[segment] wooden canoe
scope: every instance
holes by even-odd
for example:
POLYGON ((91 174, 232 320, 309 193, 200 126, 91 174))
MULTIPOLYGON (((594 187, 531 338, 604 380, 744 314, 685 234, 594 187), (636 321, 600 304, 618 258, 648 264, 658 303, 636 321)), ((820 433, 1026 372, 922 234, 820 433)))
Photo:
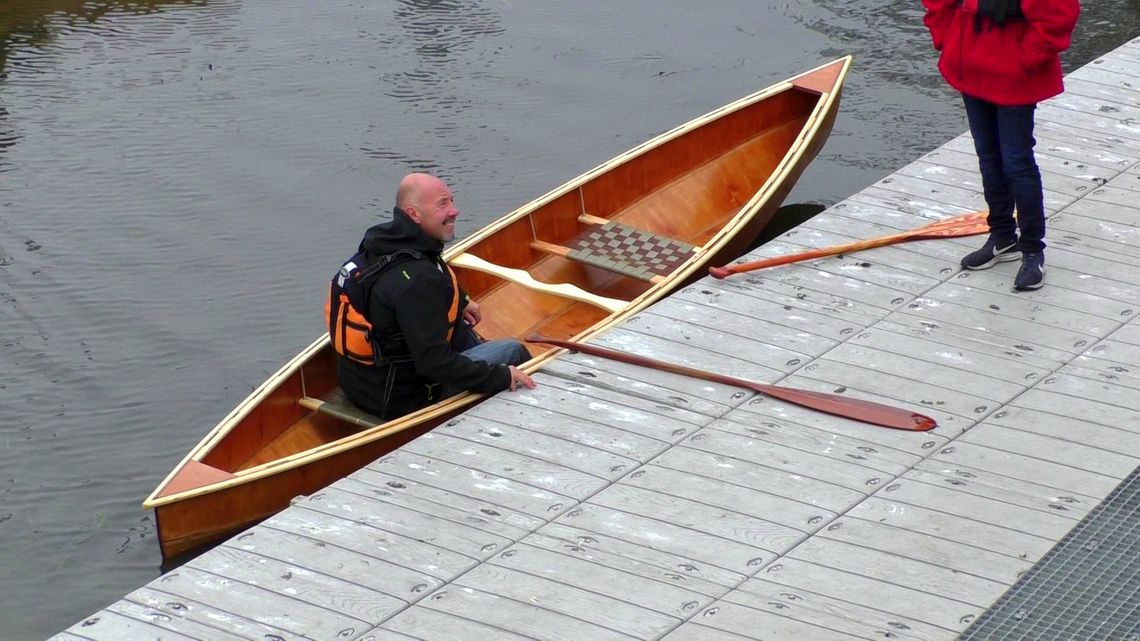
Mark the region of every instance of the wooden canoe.
MULTIPOLYGON (((585 340, 703 275, 708 266, 721 264, 738 256, 756 238, 831 131, 851 57, 844 57, 734 102, 658 136, 576 178, 507 215, 449 249, 445 255, 466 291, 481 304, 484 318, 478 330, 487 338, 522 337, 534 332, 561 339, 585 340), (616 256, 609 248, 622 244, 628 253, 616 256)), ((144 501, 144 508, 154 509, 163 556, 172 557, 245 528, 285 508, 294 497, 312 493, 358 469, 484 398, 465 393, 386 424, 355 409, 343 399, 336 381, 334 353, 323 335, 275 373, 208 433, 144 501)), ((534 345, 526 370, 534 372, 557 351, 534 345)))

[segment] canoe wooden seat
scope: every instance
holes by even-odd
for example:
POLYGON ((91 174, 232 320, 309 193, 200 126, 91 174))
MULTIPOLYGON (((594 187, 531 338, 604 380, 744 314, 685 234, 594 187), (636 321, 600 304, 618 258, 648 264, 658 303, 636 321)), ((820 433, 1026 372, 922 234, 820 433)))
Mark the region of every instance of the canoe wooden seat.
POLYGON ((539 241, 532 243, 532 247, 544 252, 557 254, 572 260, 647 282, 658 282, 676 271, 679 266, 689 259, 698 248, 679 240, 615 222, 588 216, 588 222, 595 223, 562 245, 555 245, 539 241))
POLYGON ((378 417, 360 409, 350 402, 344 395, 343 391, 339 387, 322 398, 315 398, 307 396, 302 397, 297 401, 302 407, 335 417, 341 420, 363 427, 372 427, 385 422, 378 417))

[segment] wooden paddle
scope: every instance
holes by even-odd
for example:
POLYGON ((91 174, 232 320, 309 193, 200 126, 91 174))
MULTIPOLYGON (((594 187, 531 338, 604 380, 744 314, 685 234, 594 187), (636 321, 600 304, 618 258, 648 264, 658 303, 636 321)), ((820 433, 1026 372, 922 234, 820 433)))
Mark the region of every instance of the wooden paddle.
POLYGON ((819 411, 875 425, 896 429, 914 431, 926 431, 934 428, 937 424, 934 418, 907 410, 874 402, 827 393, 811 391, 765 384, 591 345, 533 334, 526 337, 527 342, 548 344, 591 355, 658 370, 749 389, 774 398, 819 411))
POLYGON ((714 278, 722 279, 732 274, 743 273, 769 267, 856 251, 914 240, 968 236, 987 232, 989 228, 986 220, 989 212, 978 211, 934 222, 912 230, 893 234, 874 239, 855 241, 835 246, 762 259, 739 264, 708 268, 710 273, 714 278))

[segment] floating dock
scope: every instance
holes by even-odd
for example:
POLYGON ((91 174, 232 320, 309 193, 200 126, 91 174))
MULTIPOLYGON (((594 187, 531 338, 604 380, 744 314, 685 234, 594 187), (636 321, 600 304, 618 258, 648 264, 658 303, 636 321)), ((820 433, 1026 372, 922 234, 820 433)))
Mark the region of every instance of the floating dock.
MULTIPOLYGON (((448 639, 598 641, 634 639, 680 641, 792 640, 1138 639, 1140 488, 1140 270, 1140 43, 1139 38, 1069 75, 1064 93, 1037 110, 1037 149, 1049 215, 1046 287, 1033 293, 1012 292, 1017 263, 962 273, 957 260, 982 242, 980 237, 915 242, 693 284, 602 336, 597 344, 749 379, 888 402, 934 416, 941 425, 930 433, 892 431, 802 409, 749 392, 581 355, 564 355, 538 373, 536 391, 500 395, 154 581, 53 637, 59 641, 324 640, 403 641, 448 639)), ((984 207, 972 142, 967 133, 748 255, 755 258, 886 235, 984 207)))

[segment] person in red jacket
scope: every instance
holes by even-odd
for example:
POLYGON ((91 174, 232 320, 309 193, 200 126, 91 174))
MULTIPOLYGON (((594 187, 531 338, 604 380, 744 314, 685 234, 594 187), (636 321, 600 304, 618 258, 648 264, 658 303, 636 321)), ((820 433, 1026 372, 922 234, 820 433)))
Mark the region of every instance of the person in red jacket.
POLYGON ((1043 286, 1045 221, 1041 175, 1034 157, 1034 114, 1037 104, 1064 91, 1059 53, 1068 48, 1081 9, 1077 0, 922 0, 926 11, 924 20, 932 36, 934 48, 941 52, 938 68, 947 82, 962 94, 979 164, 985 200, 988 206, 990 234, 984 246, 961 259, 963 268, 976 270, 1021 257, 1022 262, 1014 283, 1015 290, 1033 290, 1043 286))

